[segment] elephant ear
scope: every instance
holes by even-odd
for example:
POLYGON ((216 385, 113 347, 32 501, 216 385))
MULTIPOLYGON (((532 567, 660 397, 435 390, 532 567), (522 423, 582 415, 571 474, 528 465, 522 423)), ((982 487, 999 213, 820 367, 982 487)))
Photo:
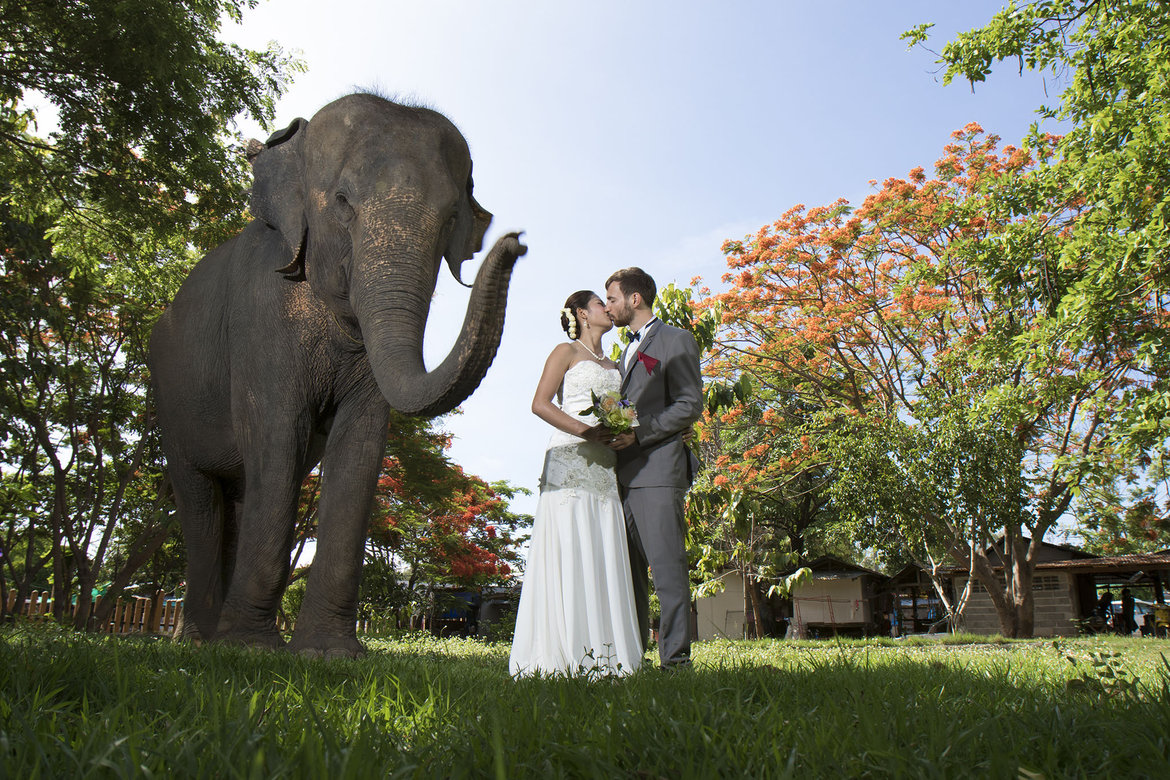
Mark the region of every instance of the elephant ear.
POLYGON ((465 194, 444 254, 453 275, 459 283, 469 287, 461 278, 460 268, 464 260, 469 259, 481 250, 485 233, 494 216, 476 201, 473 195, 473 180, 469 173, 465 194))
POLYGON ((303 276, 303 251, 307 229, 303 153, 305 131, 309 121, 298 117, 287 127, 273 134, 258 152, 250 155, 254 177, 250 207, 253 216, 279 231, 287 246, 289 263, 277 271, 290 276, 303 276))

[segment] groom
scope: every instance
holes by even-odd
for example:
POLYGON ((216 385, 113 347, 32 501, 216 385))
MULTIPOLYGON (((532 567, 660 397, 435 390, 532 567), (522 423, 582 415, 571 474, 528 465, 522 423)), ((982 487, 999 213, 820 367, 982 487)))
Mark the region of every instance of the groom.
POLYGON ((651 313, 656 294, 655 281, 639 267, 617 271, 606 281, 607 313, 616 325, 627 327, 633 336, 620 360, 622 394, 636 405, 639 425, 632 431, 603 439, 617 454, 617 476, 626 519, 635 598, 643 647, 649 631, 649 565, 661 607, 659 653, 663 669, 690 664, 690 588, 685 543, 684 499, 697 465, 681 437, 701 415, 701 382, 698 345, 690 333, 661 322, 651 313))

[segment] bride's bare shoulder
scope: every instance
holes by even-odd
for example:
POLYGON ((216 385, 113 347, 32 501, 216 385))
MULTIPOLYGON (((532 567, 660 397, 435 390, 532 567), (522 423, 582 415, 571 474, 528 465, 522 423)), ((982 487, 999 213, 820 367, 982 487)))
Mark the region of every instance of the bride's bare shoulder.
POLYGON ((550 369, 556 369, 563 372, 568 369, 574 360, 575 354, 571 344, 562 343, 553 348, 545 362, 546 371, 550 369))
POLYGON ((566 362, 572 359, 575 354, 573 345, 569 343, 561 343, 553 348, 549 355, 549 360, 557 359, 566 362))

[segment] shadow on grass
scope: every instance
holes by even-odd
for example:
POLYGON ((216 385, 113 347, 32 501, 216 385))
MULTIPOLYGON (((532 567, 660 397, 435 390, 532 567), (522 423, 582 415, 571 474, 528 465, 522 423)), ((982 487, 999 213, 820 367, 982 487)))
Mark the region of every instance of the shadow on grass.
POLYGON ((504 776, 513 777, 968 776, 1017 777, 1022 770, 1053 776, 1104 774, 1113 777, 1158 775, 1170 758, 1170 674, 1148 672, 1133 689, 1068 685, 1093 668, 1088 649, 1051 646, 948 648, 943 652, 882 646, 794 647, 779 643, 706 643, 696 646, 695 669, 672 674, 648 668, 622 680, 540 679, 513 681, 507 674, 507 645, 415 636, 368 642, 369 656, 355 661, 313 661, 286 654, 212 645, 196 648, 157 639, 113 639, 46 630, 0 630, 0 761, 10 776, 130 776, 269 777, 504 776))

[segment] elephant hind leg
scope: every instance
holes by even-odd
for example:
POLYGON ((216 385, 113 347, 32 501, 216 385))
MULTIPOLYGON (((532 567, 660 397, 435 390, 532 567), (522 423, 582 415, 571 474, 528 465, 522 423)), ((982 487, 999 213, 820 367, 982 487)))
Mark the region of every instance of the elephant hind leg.
POLYGON ((224 529, 227 510, 222 487, 217 479, 206 475, 183 462, 171 463, 169 468, 187 554, 186 592, 183 605, 184 639, 213 638, 223 602, 225 585, 224 529))

